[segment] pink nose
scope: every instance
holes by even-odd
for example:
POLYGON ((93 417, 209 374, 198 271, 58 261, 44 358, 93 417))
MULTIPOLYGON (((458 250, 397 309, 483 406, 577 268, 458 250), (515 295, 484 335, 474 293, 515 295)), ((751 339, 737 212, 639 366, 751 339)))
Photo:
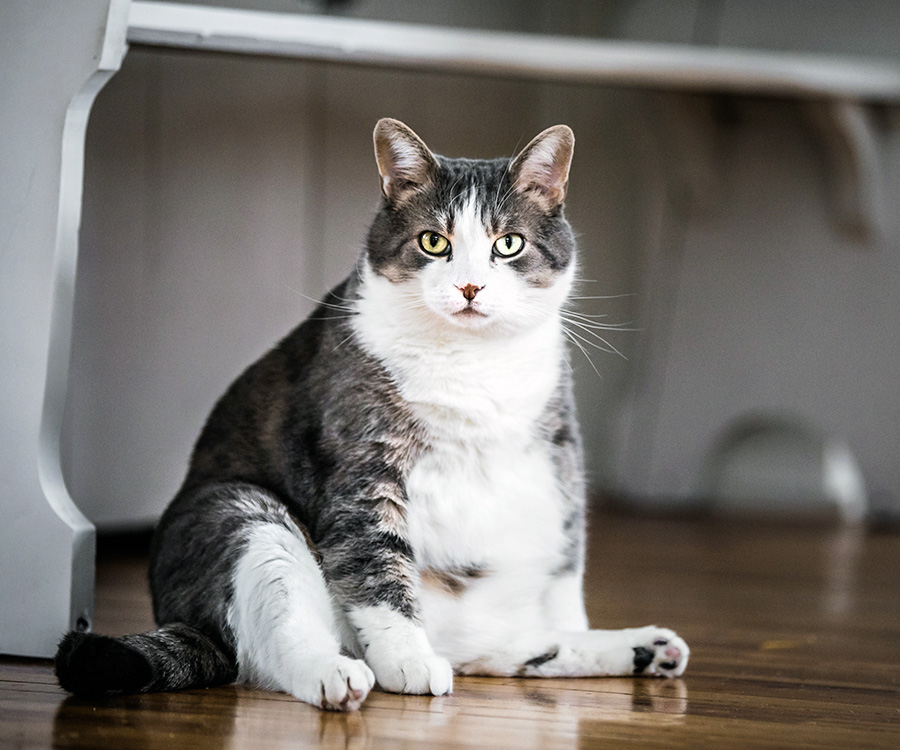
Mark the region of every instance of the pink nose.
POLYGON ((477 286, 473 284, 467 284, 463 287, 458 287, 467 301, 471 302, 474 299, 478 292, 482 290, 484 286, 477 286))

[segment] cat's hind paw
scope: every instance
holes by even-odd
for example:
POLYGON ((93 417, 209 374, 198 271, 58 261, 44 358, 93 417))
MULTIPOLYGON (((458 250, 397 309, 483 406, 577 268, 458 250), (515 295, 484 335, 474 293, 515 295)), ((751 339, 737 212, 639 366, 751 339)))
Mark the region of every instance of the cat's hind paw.
POLYGON ((342 656, 336 656, 322 661, 305 669, 291 691, 295 697, 326 710, 335 711, 350 711, 357 710, 365 700, 375 683, 375 677, 371 670, 363 661, 342 656))
POLYGON ((677 677, 682 675, 687 667, 690 651, 684 640, 670 630, 651 626, 642 630, 646 635, 645 642, 633 647, 634 656, 633 661, 635 675, 670 677, 677 677))

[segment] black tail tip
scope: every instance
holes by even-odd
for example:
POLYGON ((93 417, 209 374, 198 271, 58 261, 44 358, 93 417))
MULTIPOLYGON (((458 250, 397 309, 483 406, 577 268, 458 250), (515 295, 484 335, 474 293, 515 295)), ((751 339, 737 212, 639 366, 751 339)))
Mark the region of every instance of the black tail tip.
POLYGON ((97 634, 72 631, 60 641, 55 659, 55 670, 60 686, 64 689, 79 696, 94 697, 145 692, 153 682, 154 677, 151 665, 138 650, 118 639, 97 634))

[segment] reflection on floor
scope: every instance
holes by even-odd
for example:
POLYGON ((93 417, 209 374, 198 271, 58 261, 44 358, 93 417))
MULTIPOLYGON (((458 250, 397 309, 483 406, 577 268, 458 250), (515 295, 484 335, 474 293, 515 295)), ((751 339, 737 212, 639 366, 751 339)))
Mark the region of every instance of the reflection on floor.
MULTIPOLYGON (((92 702, 66 697, 56 685, 48 662, 0 659, 0 747, 131 748, 443 747, 452 748, 607 748, 619 743, 643 747, 900 747, 900 552, 900 535, 874 534, 852 527, 781 525, 744 521, 672 520, 599 514, 592 519, 590 563, 585 586, 592 625, 612 628, 655 623, 676 628, 692 646, 692 661, 684 680, 584 679, 548 681, 513 679, 458 678, 453 696, 434 698, 373 693, 361 711, 350 715, 322 713, 283 695, 234 686, 182 693, 124 697, 92 702)), ((151 626, 145 578, 145 539, 100 545, 95 630, 117 634, 151 626)))

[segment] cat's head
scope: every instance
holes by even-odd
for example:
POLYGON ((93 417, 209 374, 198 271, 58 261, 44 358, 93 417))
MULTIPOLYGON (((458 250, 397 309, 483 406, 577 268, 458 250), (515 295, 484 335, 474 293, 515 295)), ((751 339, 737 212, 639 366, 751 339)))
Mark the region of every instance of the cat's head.
POLYGON ((385 302, 432 325, 480 331, 513 331, 538 325, 556 313, 568 295, 574 273, 575 240, 562 211, 575 139, 569 127, 559 124, 540 133, 515 158, 488 160, 453 159, 435 155, 409 127, 394 119, 381 119, 374 130, 375 151, 384 199, 370 230, 365 257, 368 274, 379 287, 385 302))

